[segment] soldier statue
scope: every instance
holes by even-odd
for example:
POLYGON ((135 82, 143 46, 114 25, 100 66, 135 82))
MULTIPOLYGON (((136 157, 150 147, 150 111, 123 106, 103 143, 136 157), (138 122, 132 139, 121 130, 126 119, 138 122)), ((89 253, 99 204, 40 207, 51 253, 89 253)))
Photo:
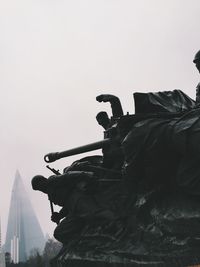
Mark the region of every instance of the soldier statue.
POLYGON ((43 176, 39 175, 34 176, 32 180, 32 186, 33 190, 40 191, 48 195, 50 202, 62 207, 59 212, 52 212, 51 220, 58 224, 54 232, 54 237, 59 241, 65 244, 71 237, 75 237, 80 235, 82 229, 84 228, 85 224, 98 222, 103 221, 113 221, 115 218, 114 214, 108 209, 102 207, 98 200, 95 196, 94 184, 96 183, 94 175, 92 172, 76 171, 68 171, 67 173, 60 175, 54 175, 49 177, 48 179, 43 176))
MULTIPOLYGON (((200 74, 200 49, 195 55, 193 62, 196 66, 196 67, 200 74)), ((200 102, 200 83, 199 83, 196 88, 196 103, 199 104, 200 102)))
POLYGON ((119 99, 119 98, 113 95, 107 94, 102 94, 98 96, 97 95, 96 100, 99 102, 109 102, 111 104, 112 114, 114 118, 118 118, 122 116, 123 116, 123 111, 120 100, 119 99))

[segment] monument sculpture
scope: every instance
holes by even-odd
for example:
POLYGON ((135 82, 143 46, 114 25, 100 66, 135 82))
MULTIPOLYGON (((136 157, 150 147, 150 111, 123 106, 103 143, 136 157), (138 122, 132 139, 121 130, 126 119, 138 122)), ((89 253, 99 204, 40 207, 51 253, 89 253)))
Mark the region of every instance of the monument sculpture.
MULTIPOLYGON (((99 102, 110 102, 113 115, 110 119, 105 111, 96 115, 97 122, 104 128, 104 140, 77 148, 45 155, 45 161, 51 163, 61 158, 94 150, 102 149, 102 156, 91 156, 82 158, 64 169, 62 175, 54 171, 54 175, 48 178, 38 175, 32 178, 32 187, 47 194, 51 202, 62 207, 59 213, 52 212, 52 220, 58 224, 55 229, 54 237, 64 244, 61 251, 52 263, 52 266, 171 266, 189 266, 200 263, 200 144, 199 140, 200 126, 200 109, 197 89, 197 101, 193 100, 180 90, 174 90, 155 93, 134 93, 135 109, 135 115, 124 115, 120 101, 115 95, 100 95, 95 99, 99 102)), ((195 56, 194 62, 199 70, 200 60, 200 51, 195 56)))

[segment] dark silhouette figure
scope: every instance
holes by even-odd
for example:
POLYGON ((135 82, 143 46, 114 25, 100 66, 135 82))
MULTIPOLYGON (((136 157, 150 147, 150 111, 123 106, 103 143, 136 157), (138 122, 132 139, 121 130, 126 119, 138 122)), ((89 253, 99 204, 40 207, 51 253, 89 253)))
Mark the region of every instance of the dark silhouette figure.
POLYGON ((109 102, 111 105, 112 112, 112 116, 113 117, 109 118, 106 112, 101 112, 97 114, 96 118, 99 124, 105 129, 104 134, 104 139, 109 138, 110 138, 116 141, 102 149, 103 157, 103 166, 110 169, 115 169, 120 170, 123 162, 123 154, 121 150, 118 133, 116 129, 112 127, 121 116, 123 116, 123 110, 119 98, 113 95, 107 94, 102 94, 98 96, 97 95, 96 100, 99 102, 109 102))
POLYGON ((92 172, 75 171, 71 172, 68 172, 62 175, 50 176, 48 179, 43 176, 39 175, 33 177, 32 182, 32 186, 33 190, 37 190, 47 194, 50 202, 62 207, 59 212, 52 212, 51 220, 58 224, 54 232, 54 237, 59 241, 66 244, 69 239, 80 235, 81 231, 87 222, 88 223, 103 220, 109 221, 114 219, 114 215, 111 211, 101 207, 98 201, 95 199, 94 192, 91 188, 93 183, 95 182, 95 178, 92 172))
POLYGON ((96 119, 99 125, 101 125, 105 130, 109 128, 111 120, 110 122, 110 120, 107 113, 104 111, 99 112, 96 116, 96 119))
POLYGON ((113 95, 107 94, 104 94, 97 96, 96 99, 98 102, 109 102, 111 104, 112 114, 114 118, 117 118, 123 116, 123 111, 120 100, 119 99, 119 98, 113 95))
MULTIPOLYGON (((193 62, 196 66, 196 67, 200 74, 200 49, 195 55, 193 62)), ((196 103, 199 104, 200 104, 200 83, 199 83, 196 88, 196 103)))

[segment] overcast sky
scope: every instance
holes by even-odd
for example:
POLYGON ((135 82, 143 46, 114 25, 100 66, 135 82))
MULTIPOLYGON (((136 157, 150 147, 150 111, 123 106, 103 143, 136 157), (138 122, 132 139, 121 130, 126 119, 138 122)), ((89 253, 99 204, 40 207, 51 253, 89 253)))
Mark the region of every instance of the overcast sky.
MULTIPOLYGON (((11 192, 16 169, 20 172, 28 192, 44 233, 52 235, 55 224, 50 221, 50 207, 46 196, 39 192, 32 191, 30 184, 31 179, 35 174, 51 175, 43 160, 45 154, 54 151, 60 151, 102 139, 102 130, 96 123, 95 116, 101 109, 110 112, 109 104, 95 102, 95 97, 101 93, 111 93, 120 97, 125 112, 134 113, 133 92, 143 92, 181 89, 191 97, 195 98, 195 88, 199 80, 199 76, 192 62, 194 55, 200 48, 200 0, 65 0, 0 0, 0 122, 1 126, 0 137, 0 163, 1 177, 0 200, 0 211, 2 224, 3 240, 5 235, 11 192)), ((81 156, 60 160, 52 164, 54 168, 62 170, 66 166, 81 156)))

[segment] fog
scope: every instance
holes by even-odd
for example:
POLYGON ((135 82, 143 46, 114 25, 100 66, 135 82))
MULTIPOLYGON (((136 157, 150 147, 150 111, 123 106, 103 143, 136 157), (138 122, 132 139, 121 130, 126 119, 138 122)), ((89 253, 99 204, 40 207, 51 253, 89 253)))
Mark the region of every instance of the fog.
MULTIPOLYGON (((101 140, 103 135, 102 131, 95 119, 96 114, 102 110, 106 110, 110 115, 110 106, 105 103, 98 103, 95 99, 98 94, 109 93, 117 95, 121 100, 125 112, 134 113, 133 92, 143 92, 181 89, 191 97, 195 98, 195 88, 199 80, 199 75, 192 62, 194 55, 200 48, 200 39, 199 32, 200 18, 199 14, 200 4, 199 0, 105 0, 57 0, 17 0, 0 0, 0 119, 1 126, 0 137, 0 163, 1 177, 0 200, 0 210, 3 241, 5 236, 9 205, 12 187, 16 170, 19 170, 43 230, 44 234, 52 235, 55 224, 50 221, 50 208, 47 196, 32 190, 30 184, 31 179, 35 174, 51 175, 43 159, 44 155, 50 152, 64 150, 96 141, 101 140)), ((50 164, 56 169, 62 169, 76 159, 83 156, 75 156, 50 164)), ((93 154, 102 153, 97 151, 93 154)))

